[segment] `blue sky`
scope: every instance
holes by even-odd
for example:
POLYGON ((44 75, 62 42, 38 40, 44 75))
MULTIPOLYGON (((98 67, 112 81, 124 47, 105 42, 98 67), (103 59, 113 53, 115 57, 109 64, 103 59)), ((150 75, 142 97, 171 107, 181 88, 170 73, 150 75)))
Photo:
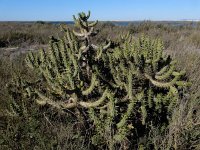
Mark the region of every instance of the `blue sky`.
POLYGON ((35 21, 39 20, 48 21, 68 21, 72 20, 72 15, 82 11, 86 11, 91 10, 92 14, 91 20, 120 20, 125 20, 129 21, 136 20, 171 20, 194 19, 200 19, 200 0, 0 0, 0 21, 35 21))

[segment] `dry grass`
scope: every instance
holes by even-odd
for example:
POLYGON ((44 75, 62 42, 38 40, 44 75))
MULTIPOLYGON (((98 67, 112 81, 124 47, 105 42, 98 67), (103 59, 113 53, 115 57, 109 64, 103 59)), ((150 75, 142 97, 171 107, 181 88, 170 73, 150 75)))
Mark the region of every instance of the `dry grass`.
MULTIPOLYGON (((174 110, 169 124, 167 128, 161 129, 156 127, 152 127, 152 130, 143 137, 139 138, 146 138, 146 149, 148 149, 147 144, 153 145, 155 149, 196 149, 196 150, 200 149, 200 77, 200 25, 195 28, 189 26, 181 27, 174 27, 167 25, 162 25, 146 22, 139 26, 131 25, 124 27, 113 26, 112 24, 101 24, 97 27, 102 31, 96 42, 101 42, 108 38, 114 40, 122 33, 132 32, 135 36, 139 36, 142 34, 148 35, 153 38, 160 37, 164 42, 166 50, 165 52, 169 54, 178 61, 177 68, 186 70, 186 78, 192 82, 192 86, 186 91, 184 97, 180 99, 179 104, 174 110)), ((5 127, 5 121, 0 115, 0 134, 5 136, 3 142, 0 136, 0 149, 4 142, 4 149, 27 149, 33 147, 30 149, 89 149, 89 145, 83 140, 87 137, 82 133, 80 133, 74 125, 76 120, 69 117, 64 117, 56 112, 47 108, 39 108, 33 103, 27 102, 27 106, 29 110, 29 116, 28 118, 22 115, 17 121, 9 118, 8 126, 2 130, 1 125, 5 127), (19 138, 13 135, 21 134, 19 138), (34 136, 31 141, 30 136, 34 136)), ((48 24, 26 24, 4 23, 0 23, 0 47, 11 47, 16 46, 30 49, 30 45, 46 45, 48 42, 48 36, 53 35, 60 34, 60 30, 55 26, 48 24)), ((12 74, 16 73, 20 76, 31 78, 34 78, 33 74, 26 69, 23 60, 23 56, 20 56, 12 60, 8 57, 1 58, 0 63, 0 113, 2 114, 9 107, 11 100, 8 92, 5 85, 12 79, 12 74)), ((138 143, 142 142, 138 138, 138 143)))

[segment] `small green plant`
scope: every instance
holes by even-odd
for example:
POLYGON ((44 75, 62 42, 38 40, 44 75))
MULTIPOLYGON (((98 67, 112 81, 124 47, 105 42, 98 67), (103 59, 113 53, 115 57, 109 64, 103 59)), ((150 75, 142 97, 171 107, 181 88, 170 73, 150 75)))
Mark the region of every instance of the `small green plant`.
POLYGON ((138 39, 134 39, 131 35, 123 36, 121 41, 117 47, 110 49, 112 43, 108 42, 105 46, 98 46, 93 44, 92 40, 97 33, 94 29, 97 22, 88 22, 90 15, 90 11, 87 16, 85 13, 80 13, 78 18, 74 17, 75 25, 80 28, 80 32, 70 30, 63 26, 62 29, 65 34, 63 38, 59 39, 52 37, 50 41, 48 50, 41 50, 37 54, 31 53, 27 56, 26 61, 27 65, 40 75, 42 84, 37 83, 28 88, 29 93, 36 95, 36 102, 40 105, 48 105, 62 111, 70 109, 75 110, 78 119, 84 119, 84 123, 88 123, 90 119, 89 126, 94 128, 92 135, 92 144, 102 148, 116 149, 120 147, 126 150, 130 145, 130 141, 137 138, 136 133, 139 129, 147 127, 151 122, 155 125, 161 125, 167 122, 167 116, 169 117, 172 109, 176 104, 180 96, 180 92, 188 83, 180 79, 184 75, 184 71, 176 71, 175 66, 175 62, 168 56, 163 55, 163 44, 159 39, 154 40, 144 36, 138 39))

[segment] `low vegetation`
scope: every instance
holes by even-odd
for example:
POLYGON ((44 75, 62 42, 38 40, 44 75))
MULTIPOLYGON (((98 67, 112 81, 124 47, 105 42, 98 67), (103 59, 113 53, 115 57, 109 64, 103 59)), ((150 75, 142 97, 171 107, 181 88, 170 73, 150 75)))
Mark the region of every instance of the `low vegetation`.
POLYGON ((90 14, 80 13, 78 18, 74 17, 75 26, 69 26, 61 25, 61 32, 59 26, 40 22, 20 25, 11 23, 1 23, 0 27, 5 29, 0 32, 0 42, 2 54, 9 47, 28 47, 32 45, 45 45, 43 49, 23 54, 13 57, 3 55, 0 64, 0 82, 1 86, 0 99, 0 148, 5 149, 118 149, 200 149, 200 143, 200 99, 200 82, 198 65, 200 65, 199 38, 200 33, 198 23, 195 27, 191 24, 182 26, 173 26, 161 23, 145 22, 138 25, 131 24, 127 26, 117 26, 111 23, 88 22, 90 14))

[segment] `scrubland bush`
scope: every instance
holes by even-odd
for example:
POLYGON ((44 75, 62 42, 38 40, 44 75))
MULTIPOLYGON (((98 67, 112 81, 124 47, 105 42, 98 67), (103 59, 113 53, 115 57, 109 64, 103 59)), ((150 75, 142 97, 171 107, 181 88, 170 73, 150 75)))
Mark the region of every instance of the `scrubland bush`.
POLYGON ((56 31, 58 31, 56 25, 46 24, 37 23, 33 24, 29 23, 11 23, 7 22, 9 23, 0 23, 0 29, 1 27, 0 36, 0 47, 13 47, 20 46, 24 44, 26 44, 26 46, 32 44, 47 44, 48 42, 48 37, 52 35, 58 34, 60 33, 56 31))
POLYGON ((200 134, 199 130, 200 126, 199 111, 199 89, 200 81, 198 75, 199 71, 198 67, 199 61, 197 53, 197 49, 198 45, 189 40, 184 34, 191 34, 195 31, 191 29, 172 30, 161 26, 145 23, 135 35, 126 34, 131 27, 108 27, 102 28, 100 24, 98 28, 102 30, 103 35, 97 35, 95 40, 96 33, 94 29, 96 22, 86 22, 89 18, 90 14, 79 13, 79 18, 75 18, 76 26, 72 33, 72 28, 62 27, 63 33, 59 33, 62 38, 56 38, 52 37, 49 44, 49 49, 42 50, 27 55, 25 61, 23 56, 18 58, 20 59, 1 61, 1 71, 2 95, 5 94, 1 100, 2 121, 0 121, 0 146, 4 149, 100 149, 199 149, 200 144, 199 139, 200 134), (164 44, 156 37, 160 36, 164 40, 164 44), (192 82, 192 87, 187 87, 188 81, 192 82), (168 46, 165 51, 163 45, 168 46), (121 32, 122 36, 116 36, 121 32), (186 70, 186 76, 182 70, 186 70), (176 65, 174 59, 178 60, 176 65), (112 41, 107 40, 108 36, 112 41), (102 46, 101 42, 106 43, 102 46), (80 33, 77 31, 80 27, 80 33), (146 34, 149 36, 140 36, 146 34))

